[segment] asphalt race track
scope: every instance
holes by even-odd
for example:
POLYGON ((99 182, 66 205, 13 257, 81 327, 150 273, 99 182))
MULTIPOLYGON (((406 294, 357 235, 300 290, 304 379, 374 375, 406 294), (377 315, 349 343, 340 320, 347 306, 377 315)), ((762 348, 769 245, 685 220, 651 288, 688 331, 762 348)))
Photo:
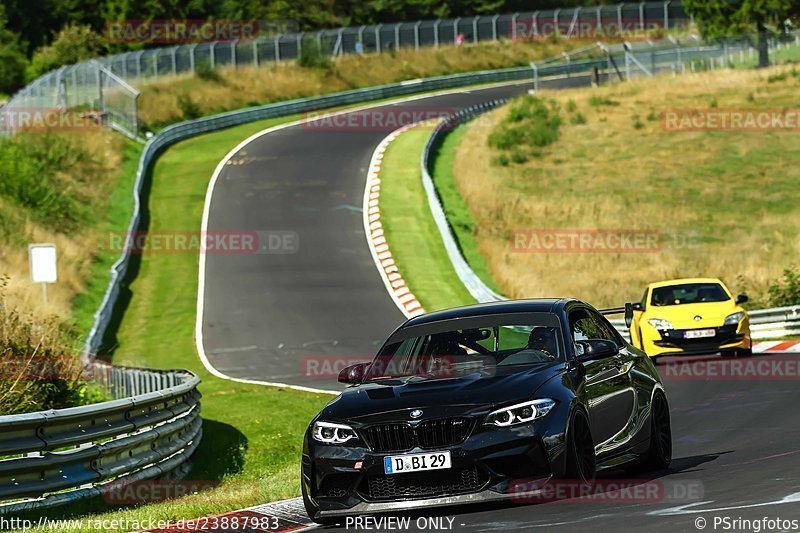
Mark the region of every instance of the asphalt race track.
MULTIPOLYGON (((328 389, 338 389, 334 376, 307 377, 307 358, 370 358, 386 335, 404 319, 388 295, 365 242, 361 209, 367 166, 375 146, 393 127, 362 131, 333 131, 301 125, 277 131, 253 140, 233 157, 218 179, 210 205, 208 230, 230 231, 279 230, 295 232, 300 239, 297 254, 206 255, 203 331, 205 354, 216 369, 230 376, 328 389)), ((557 529, 567 531, 638 529, 642 531, 756 531, 800 529, 800 420, 797 407, 800 393, 798 378, 778 379, 776 368, 789 372, 799 361, 792 355, 755 356, 751 362, 770 362, 760 380, 749 377, 717 377, 689 380, 682 370, 686 359, 669 360, 659 365, 671 403, 674 449, 671 470, 646 474, 604 473, 598 487, 626 486, 627 492, 608 490, 590 500, 452 508, 432 512, 441 519, 436 528, 425 522, 433 510, 411 516, 410 529, 429 531, 521 531, 557 529), (645 496, 629 488, 638 484, 646 486, 645 496), (779 524, 760 522, 764 519, 797 521, 779 524), (759 520, 747 527, 736 519, 759 520), (727 517, 728 524, 714 522, 715 518, 727 517)), ((529 86, 515 85, 426 98, 397 105, 403 108, 457 108, 523 92, 529 86)), ((370 522, 340 530, 406 530, 393 524, 370 522)), ((713 363, 718 358, 693 359, 693 363, 713 363)), ((556 83, 577 83, 575 78, 556 83)))
MULTIPOLYGON (((382 341, 405 319, 387 293, 368 248, 362 220, 362 205, 367 169, 372 153, 382 139, 399 126, 335 129, 317 121, 283 129, 254 139, 231 158, 218 178, 211 197, 207 230, 220 232, 285 231, 298 235, 296 253, 236 254, 206 254, 203 326, 203 348, 211 364, 220 372, 233 377, 336 390, 342 388, 326 370, 343 360, 371 359, 382 341)), ((374 114, 388 123, 396 111, 449 112, 489 100, 521 94, 530 87, 528 83, 478 90, 472 90, 382 107, 374 114)), ((586 83, 584 76, 550 82, 561 86, 586 83)))

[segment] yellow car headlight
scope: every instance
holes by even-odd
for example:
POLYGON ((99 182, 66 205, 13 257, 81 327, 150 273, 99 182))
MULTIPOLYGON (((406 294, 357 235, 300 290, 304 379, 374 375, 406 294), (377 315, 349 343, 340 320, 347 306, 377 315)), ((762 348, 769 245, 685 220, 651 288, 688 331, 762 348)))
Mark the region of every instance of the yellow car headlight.
POLYGON ((734 325, 739 323, 744 317, 744 312, 737 312, 727 316, 724 320, 724 325, 734 325))

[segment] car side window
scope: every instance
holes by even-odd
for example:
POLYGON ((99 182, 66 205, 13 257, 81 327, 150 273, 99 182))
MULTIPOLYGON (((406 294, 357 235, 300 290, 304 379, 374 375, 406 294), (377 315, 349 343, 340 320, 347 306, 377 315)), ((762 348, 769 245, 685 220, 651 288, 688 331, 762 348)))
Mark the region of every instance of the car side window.
POLYGON ((571 312, 569 316, 570 331, 573 342, 578 341, 596 338, 601 338, 597 329, 597 326, 584 308, 571 312))
POLYGON ((590 315, 595 326, 600 335, 600 336, 594 338, 599 338, 612 341, 619 346, 623 345, 620 335, 612 325, 601 315, 590 311, 590 315))

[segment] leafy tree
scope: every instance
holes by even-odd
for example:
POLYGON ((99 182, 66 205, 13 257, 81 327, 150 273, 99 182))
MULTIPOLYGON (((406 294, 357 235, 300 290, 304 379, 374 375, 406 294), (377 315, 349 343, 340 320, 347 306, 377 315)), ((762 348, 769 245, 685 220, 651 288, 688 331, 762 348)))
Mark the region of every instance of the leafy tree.
POLYGON ((61 30, 51 44, 37 49, 33 56, 31 63, 28 69, 28 79, 31 80, 45 73, 67 64, 71 64, 99 56, 105 49, 104 39, 88 25, 68 25, 61 30))
POLYGON ((800 0, 684 0, 683 4, 686 9, 694 18, 704 35, 710 37, 720 37, 732 34, 739 34, 755 29, 758 35, 759 67, 765 67, 769 65, 768 49, 768 26, 775 25, 780 25, 785 21, 800 14, 800 0))
POLYGON ((19 36, 5 27, 7 23, 5 15, 4 5, 0 4, 0 93, 10 94, 23 86, 27 60, 20 44, 19 36))

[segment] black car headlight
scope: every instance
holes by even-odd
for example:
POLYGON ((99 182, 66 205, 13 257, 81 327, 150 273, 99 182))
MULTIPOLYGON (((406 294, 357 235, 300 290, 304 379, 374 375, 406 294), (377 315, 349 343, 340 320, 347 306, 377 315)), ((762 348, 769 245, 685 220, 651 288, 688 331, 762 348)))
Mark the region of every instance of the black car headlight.
POLYGON ((514 405, 494 411, 487 416, 484 423, 501 427, 506 427, 518 424, 529 422, 545 416, 554 406, 556 402, 552 399, 544 398, 514 405))
POLYGON ((342 444, 354 439, 358 439, 356 432, 349 426, 342 424, 318 421, 313 424, 312 434, 314 439, 325 444, 342 444))

